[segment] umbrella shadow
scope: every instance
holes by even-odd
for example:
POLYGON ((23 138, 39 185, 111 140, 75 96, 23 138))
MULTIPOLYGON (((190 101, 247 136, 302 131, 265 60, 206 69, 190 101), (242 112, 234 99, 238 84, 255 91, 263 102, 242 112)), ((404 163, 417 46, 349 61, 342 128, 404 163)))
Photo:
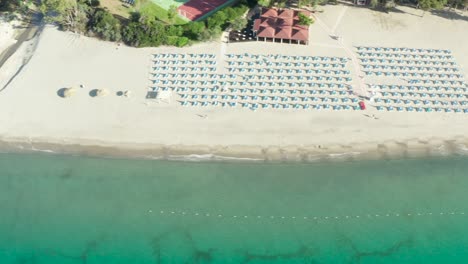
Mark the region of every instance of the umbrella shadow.
POLYGON ((96 97, 98 93, 98 89, 94 89, 90 91, 89 94, 90 97, 96 97))
POLYGON ((62 98, 65 98, 65 91, 68 89, 66 88, 59 88, 61 89, 57 90, 57 95, 62 98))

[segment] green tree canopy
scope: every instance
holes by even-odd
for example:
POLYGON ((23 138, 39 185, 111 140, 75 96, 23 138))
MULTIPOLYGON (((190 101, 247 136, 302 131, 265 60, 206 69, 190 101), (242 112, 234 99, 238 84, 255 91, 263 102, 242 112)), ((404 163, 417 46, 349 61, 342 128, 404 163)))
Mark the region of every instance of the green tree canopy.
POLYGON ((434 9, 441 9, 447 4, 447 0, 419 0, 418 5, 421 9, 425 10, 434 9))
POLYGON ((271 5, 271 0, 258 0, 258 4, 261 6, 268 7, 271 5))
POLYGON ((115 41, 119 41, 121 38, 120 24, 118 20, 114 16, 108 12, 104 10, 99 10, 95 12, 90 23, 90 29, 94 32, 101 38, 105 40, 115 41))
POLYGON ((242 17, 239 17, 237 18, 231 22, 231 28, 234 30, 240 31, 246 27, 248 23, 247 19, 242 17))
POLYGON ((132 22, 126 26, 123 30, 122 37, 123 41, 129 45, 140 47, 147 47, 154 46, 156 47, 167 43, 167 38, 166 29, 165 25, 161 22, 157 21, 147 21, 145 22, 132 22))
POLYGON ((43 0, 40 6, 40 10, 44 15, 47 21, 57 23, 61 28, 66 30, 70 30, 74 32, 84 32, 86 28, 88 21, 88 14, 91 10, 90 6, 85 3, 80 2, 76 0, 43 0))
POLYGON ((302 13, 299 13, 298 17, 299 19, 299 24, 302 25, 308 26, 313 23, 313 19, 306 15, 302 13))
POLYGON ((208 29, 212 29, 218 27, 220 28, 226 23, 227 17, 224 11, 222 10, 220 10, 213 15, 207 19, 207 27, 208 29))
POLYGON ((174 21, 175 18, 178 14, 177 10, 177 6, 173 5, 171 5, 168 10, 167 16, 168 18, 171 22, 174 21))

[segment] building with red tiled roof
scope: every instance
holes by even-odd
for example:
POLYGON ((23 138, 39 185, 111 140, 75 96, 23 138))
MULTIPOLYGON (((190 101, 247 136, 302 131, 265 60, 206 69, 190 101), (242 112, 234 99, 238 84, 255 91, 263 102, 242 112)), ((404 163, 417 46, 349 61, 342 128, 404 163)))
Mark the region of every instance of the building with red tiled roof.
POLYGON ((301 13, 309 17, 311 13, 304 11, 299 11, 287 9, 283 9, 263 8, 260 17, 254 21, 253 27, 253 31, 258 40, 278 42, 285 42, 303 44, 307 44, 309 37, 309 26, 299 24, 299 14, 301 13))

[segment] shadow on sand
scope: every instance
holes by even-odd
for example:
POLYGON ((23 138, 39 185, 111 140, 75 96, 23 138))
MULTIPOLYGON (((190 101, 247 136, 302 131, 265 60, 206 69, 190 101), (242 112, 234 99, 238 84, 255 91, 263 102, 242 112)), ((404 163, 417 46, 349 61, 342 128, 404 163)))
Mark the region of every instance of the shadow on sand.
POLYGON ((57 95, 62 98, 65 98, 65 91, 68 89, 66 88, 59 88, 61 89, 57 90, 57 95))
POLYGON ((468 23, 468 16, 466 16, 457 12, 457 10, 435 10, 431 11, 431 14, 444 18, 452 20, 456 20, 467 21, 468 23))
POLYGON ((94 89, 89 92, 89 96, 94 97, 96 97, 98 94, 99 89, 98 91, 98 89, 94 89))

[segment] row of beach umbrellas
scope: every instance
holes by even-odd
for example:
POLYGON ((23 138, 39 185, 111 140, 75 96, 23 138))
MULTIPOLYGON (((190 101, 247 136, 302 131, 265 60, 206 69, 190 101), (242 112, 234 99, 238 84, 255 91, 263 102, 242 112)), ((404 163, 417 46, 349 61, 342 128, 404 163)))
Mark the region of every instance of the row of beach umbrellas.
MULTIPOLYGON (((64 88, 59 91, 59 95, 64 98, 68 98, 74 96, 78 91, 79 90, 73 87, 67 87, 69 88, 64 88)), ((96 97, 103 97, 108 95, 109 93, 110 92, 106 89, 95 89, 91 91, 91 96, 96 97)), ((131 91, 128 90, 121 93, 123 96, 128 97, 131 95, 131 91)))

